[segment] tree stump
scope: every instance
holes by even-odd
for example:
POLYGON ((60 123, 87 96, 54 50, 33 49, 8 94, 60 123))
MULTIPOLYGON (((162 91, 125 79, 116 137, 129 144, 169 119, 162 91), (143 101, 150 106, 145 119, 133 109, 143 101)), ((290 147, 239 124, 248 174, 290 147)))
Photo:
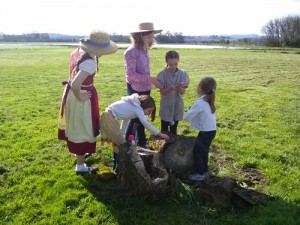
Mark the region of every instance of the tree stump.
POLYGON ((179 177, 184 177, 192 170, 194 166, 193 159, 193 149, 196 138, 195 137, 177 136, 171 134, 167 134, 171 137, 169 143, 154 136, 150 136, 148 145, 152 149, 158 150, 160 152, 163 163, 166 169, 168 169, 171 173, 176 175, 179 177))
POLYGON ((155 198, 161 198, 165 196, 170 192, 171 184, 169 177, 169 175, 160 160, 158 153, 146 154, 142 154, 140 155, 137 151, 135 146, 132 146, 126 143, 121 146, 119 154, 120 158, 120 171, 118 175, 118 180, 120 188, 123 193, 129 194, 136 193, 136 194, 151 195, 155 198))
MULTIPOLYGON (((165 197, 171 190, 171 176, 176 175, 186 177, 193 168, 193 147, 196 139, 192 137, 177 136, 171 135, 171 141, 167 142, 154 136, 150 137, 148 144, 150 148, 158 151, 144 150, 144 153, 139 153, 134 146, 132 146, 127 143, 122 145, 120 151, 120 171, 118 179, 121 190, 127 194, 136 193, 146 195, 152 195, 155 199, 165 197)), ((241 187, 233 178, 211 176, 203 182, 192 182, 204 198, 207 205, 215 206, 225 208, 245 209, 256 204, 270 200, 271 196, 252 190, 241 187)))

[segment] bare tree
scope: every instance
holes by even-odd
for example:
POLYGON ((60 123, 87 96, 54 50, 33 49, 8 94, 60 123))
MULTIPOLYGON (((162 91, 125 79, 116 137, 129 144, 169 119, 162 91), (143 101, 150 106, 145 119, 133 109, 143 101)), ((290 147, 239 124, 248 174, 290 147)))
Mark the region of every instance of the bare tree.
POLYGON ((267 46, 286 47, 284 46, 291 47, 300 47, 300 16, 288 16, 284 18, 279 18, 269 21, 266 25, 262 27, 262 32, 266 35, 265 39, 265 43, 267 46))

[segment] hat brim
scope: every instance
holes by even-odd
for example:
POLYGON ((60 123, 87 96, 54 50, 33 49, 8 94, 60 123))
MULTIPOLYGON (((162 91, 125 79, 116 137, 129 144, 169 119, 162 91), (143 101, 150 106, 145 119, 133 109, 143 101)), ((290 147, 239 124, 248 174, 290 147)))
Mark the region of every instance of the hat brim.
POLYGON ((138 31, 130 32, 130 34, 141 33, 149 32, 153 32, 155 34, 161 33, 163 30, 140 30, 138 31))
POLYGON ((80 42, 79 47, 86 52, 87 52, 94 55, 99 56, 112 54, 116 52, 117 50, 117 46, 114 41, 110 41, 110 45, 108 47, 102 48, 97 47, 89 45, 89 44, 82 42, 80 42))

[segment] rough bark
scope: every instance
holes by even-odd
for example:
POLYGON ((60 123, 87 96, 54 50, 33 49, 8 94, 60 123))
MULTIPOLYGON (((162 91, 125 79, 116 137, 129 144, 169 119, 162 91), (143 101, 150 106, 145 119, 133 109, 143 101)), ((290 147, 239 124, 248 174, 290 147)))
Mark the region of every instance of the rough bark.
POLYGON ((179 136, 175 136, 170 133, 171 141, 167 142, 163 140, 161 140, 154 136, 151 136, 149 140, 149 147, 157 150, 161 153, 161 157, 165 168, 169 170, 173 174, 179 177, 183 177, 187 174, 192 170, 194 165, 193 162, 193 148, 196 138, 194 137, 179 136))
MULTIPOLYGON (((186 177, 193 168, 193 154, 192 154, 195 138, 191 137, 177 136, 171 136, 171 141, 167 142, 154 137, 149 138, 149 147, 158 151, 139 153, 134 146, 127 144, 122 145, 120 152, 120 173, 118 177, 119 184, 122 191, 128 194, 135 193, 146 195, 151 195, 155 198, 161 198, 166 196, 171 190, 171 177, 176 176, 186 177)), ((246 209, 251 206, 265 201, 271 199, 271 196, 249 189, 243 188, 233 178, 212 176, 204 181, 193 183, 204 198, 206 204, 224 208, 246 209)))
POLYGON ((136 146, 131 146, 126 143, 121 146, 120 153, 120 172, 118 176, 119 185, 122 192, 128 194, 136 193, 146 195, 151 195, 155 198, 161 198, 165 196, 170 192, 171 184, 169 177, 169 175, 160 160, 158 153, 146 154, 139 154, 136 150, 136 146))
POLYGON ((250 189, 246 189, 239 186, 235 179, 226 177, 211 177, 206 180, 202 182, 197 182, 196 186, 201 194, 205 200, 205 204, 211 206, 215 206, 228 209, 233 208, 241 210, 246 209, 252 206, 257 204, 267 202, 265 201, 269 200, 273 198, 269 195, 250 189))

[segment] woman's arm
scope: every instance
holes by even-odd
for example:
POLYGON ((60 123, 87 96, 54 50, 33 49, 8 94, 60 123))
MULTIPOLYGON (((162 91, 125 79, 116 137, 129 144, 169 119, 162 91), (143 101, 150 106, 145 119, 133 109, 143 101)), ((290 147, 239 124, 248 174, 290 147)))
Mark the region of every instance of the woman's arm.
POLYGON ((85 71, 81 70, 79 70, 79 71, 76 75, 74 79, 71 83, 71 88, 74 94, 77 99, 82 101, 89 100, 91 96, 91 93, 88 91, 84 93, 80 93, 81 87, 81 86, 84 81, 89 75, 89 73, 85 71))

